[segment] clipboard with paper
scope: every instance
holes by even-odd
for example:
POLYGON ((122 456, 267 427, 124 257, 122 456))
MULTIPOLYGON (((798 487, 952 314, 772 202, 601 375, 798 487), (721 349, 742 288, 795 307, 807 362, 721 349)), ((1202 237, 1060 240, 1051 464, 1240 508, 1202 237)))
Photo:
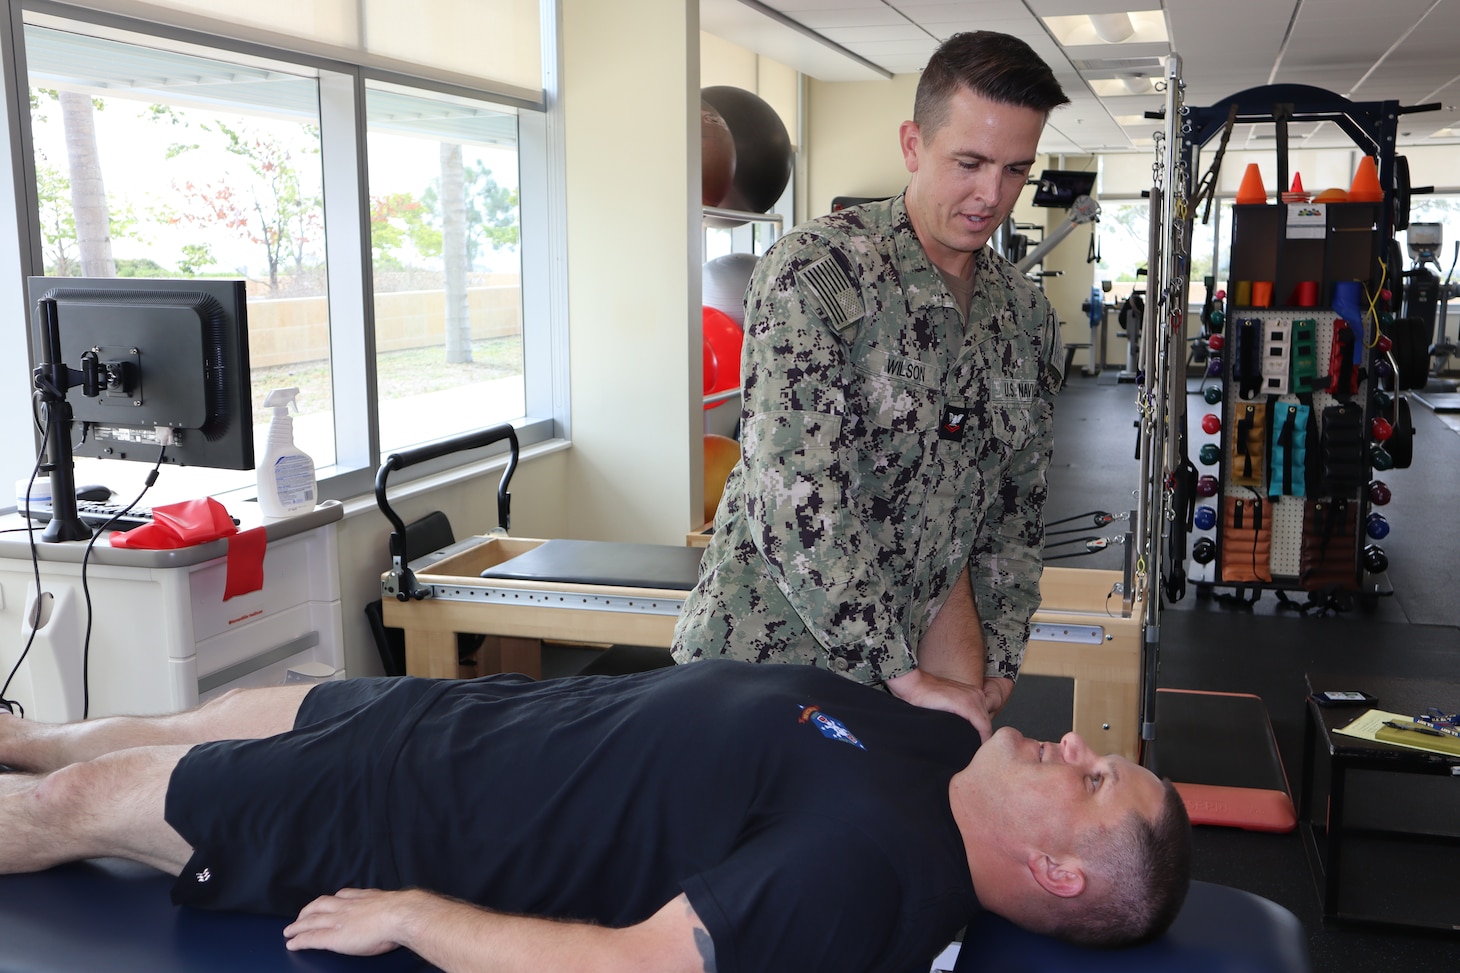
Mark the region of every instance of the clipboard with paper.
POLYGON ((1334 731, 1343 735, 1450 756, 1460 756, 1460 738, 1415 722, 1411 716, 1370 709, 1345 726, 1334 731))

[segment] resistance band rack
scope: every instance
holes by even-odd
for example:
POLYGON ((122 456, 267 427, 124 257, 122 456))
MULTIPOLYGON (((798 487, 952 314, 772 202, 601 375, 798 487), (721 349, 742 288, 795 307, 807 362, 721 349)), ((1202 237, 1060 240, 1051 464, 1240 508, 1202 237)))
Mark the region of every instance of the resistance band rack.
MULTIPOLYGON (((1167 598, 1178 600, 1189 578, 1204 595, 1217 585, 1235 587, 1237 600, 1253 601, 1266 589, 1307 591, 1309 608, 1345 607, 1354 599, 1390 594, 1386 555, 1376 543, 1390 527, 1369 505, 1388 502, 1388 488, 1370 483, 1373 470, 1407 466, 1412 456, 1407 406, 1388 345, 1393 323, 1387 293, 1400 273, 1392 233, 1408 224, 1408 169, 1394 149, 1399 115, 1437 106, 1402 108, 1395 102, 1355 103, 1322 89, 1299 85, 1274 85, 1246 90, 1206 108, 1186 109, 1177 137, 1180 181, 1189 183, 1204 144, 1221 134, 1221 145, 1196 197, 1210 196, 1234 124, 1271 123, 1276 127, 1276 204, 1263 200, 1234 206, 1229 281, 1224 301, 1208 293, 1202 338, 1210 349, 1202 392, 1207 408, 1196 426, 1181 422, 1182 446, 1168 468, 1178 473, 1174 536, 1168 548, 1167 598), (1336 123, 1376 165, 1378 186, 1373 197, 1322 203, 1283 195, 1289 184, 1288 124, 1315 121, 1336 123)), ((1183 260, 1197 206, 1190 206, 1171 227, 1183 260)))

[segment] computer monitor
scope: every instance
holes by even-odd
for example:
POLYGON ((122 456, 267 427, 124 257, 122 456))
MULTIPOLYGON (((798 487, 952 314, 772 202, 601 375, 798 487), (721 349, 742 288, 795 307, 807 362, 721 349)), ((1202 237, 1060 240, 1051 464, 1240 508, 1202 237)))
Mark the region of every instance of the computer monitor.
POLYGON ((54 300, 59 331, 61 361, 72 370, 106 372, 97 390, 75 385, 67 397, 76 429, 72 439, 74 455, 156 462, 160 445, 167 441, 164 463, 242 470, 255 468, 248 347, 245 281, 227 279, 63 278, 36 277, 29 280, 31 306, 35 312, 32 366, 37 367, 47 360, 47 345, 41 333, 41 301, 54 300))
POLYGON ((1039 177, 1035 193, 1031 201, 1034 206, 1065 208, 1071 207, 1078 197, 1091 195, 1096 177, 1096 172, 1059 170, 1044 170, 1039 177))
POLYGON ((54 514, 45 539, 78 539, 89 534, 74 519, 73 455, 242 470, 255 468, 245 281, 225 279, 68 278, 32 277, 28 282, 32 322, 31 363, 47 420, 47 459, 53 482, 54 514))

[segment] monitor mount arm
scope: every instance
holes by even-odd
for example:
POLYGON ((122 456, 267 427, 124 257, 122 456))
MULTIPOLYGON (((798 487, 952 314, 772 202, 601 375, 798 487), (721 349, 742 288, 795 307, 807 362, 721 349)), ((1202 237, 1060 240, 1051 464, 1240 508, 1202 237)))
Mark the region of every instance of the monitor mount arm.
POLYGON ((71 444, 72 411, 67 399, 67 390, 80 385, 87 396, 97 396, 104 381, 99 373, 105 368, 92 353, 83 363, 83 371, 72 369, 63 362, 57 306, 53 298, 38 301, 45 358, 33 373, 34 387, 40 394, 45 414, 48 463, 39 466, 51 475, 52 515, 41 536, 44 542, 87 540, 92 537, 92 529, 79 518, 76 501, 73 454, 71 444))
POLYGON ((1065 220, 1048 235, 1021 260, 1015 266, 1020 273, 1026 273, 1033 267, 1041 262, 1044 256, 1061 243, 1078 226, 1098 220, 1100 209, 1098 202, 1088 195, 1081 195, 1075 199, 1065 220))

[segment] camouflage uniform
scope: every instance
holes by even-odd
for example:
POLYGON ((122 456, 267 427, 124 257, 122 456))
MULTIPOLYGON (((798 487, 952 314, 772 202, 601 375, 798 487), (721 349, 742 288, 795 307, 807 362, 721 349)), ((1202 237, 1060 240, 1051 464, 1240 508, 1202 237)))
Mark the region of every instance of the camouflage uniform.
POLYGON ((902 197, 835 213, 792 230, 759 261, 748 291, 743 366, 743 460, 729 476, 697 587, 690 594, 675 630, 674 654, 679 661, 716 656, 828 666, 864 683, 879 683, 916 667, 916 648, 966 562, 987 647, 987 674, 1016 678, 1039 595, 1043 508, 1052 437, 1052 400, 1063 359, 1057 319, 1044 295, 990 248, 978 252, 968 327, 947 287, 915 236, 902 197))

